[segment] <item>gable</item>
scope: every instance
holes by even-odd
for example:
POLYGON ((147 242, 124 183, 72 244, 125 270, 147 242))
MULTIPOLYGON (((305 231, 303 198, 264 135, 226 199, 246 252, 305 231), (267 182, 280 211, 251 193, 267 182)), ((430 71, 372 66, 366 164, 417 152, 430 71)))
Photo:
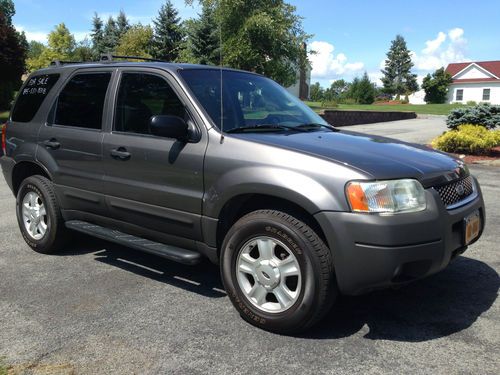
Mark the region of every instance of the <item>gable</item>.
POLYGON ((459 80, 464 79, 488 79, 495 78, 495 76, 483 68, 475 64, 470 64, 468 67, 459 72, 454 77, 453 75, 453 79, 459 80))

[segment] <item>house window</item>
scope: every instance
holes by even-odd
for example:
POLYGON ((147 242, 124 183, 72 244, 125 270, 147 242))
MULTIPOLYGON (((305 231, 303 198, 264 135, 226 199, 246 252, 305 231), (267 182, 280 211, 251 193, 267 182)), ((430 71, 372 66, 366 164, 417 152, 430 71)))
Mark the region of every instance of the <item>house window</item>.
POLYGON ((460 89, 456 90, 456 101, 462 101, 463 99, 463 89, 460 89))
POLYGON ((490 89, 483 89, 483 93, 482 98, 483 101, 489 101, 490 99, 490 89))

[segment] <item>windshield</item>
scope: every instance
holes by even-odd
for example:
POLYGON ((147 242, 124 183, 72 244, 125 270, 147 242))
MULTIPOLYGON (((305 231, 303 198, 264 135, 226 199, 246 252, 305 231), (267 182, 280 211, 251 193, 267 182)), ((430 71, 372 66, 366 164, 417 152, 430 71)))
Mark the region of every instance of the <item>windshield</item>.
MULTIPOLYGON (((276 129, 282 130, 291 127, 310 125, 328 125, 325 121, 297 98, 288 92, 276 82, 261 76, 250 73, 222 70, 223 88, 223 131, 233 131, 239 128, 249 128, 262 129, 267 126, 272 126, 276 129)), ((212 69, 195 69, 191 70, 181 70, 180 73, 187 84, 216 126, 221 130, 221 99, 220 86, 221 71, 212 69)))

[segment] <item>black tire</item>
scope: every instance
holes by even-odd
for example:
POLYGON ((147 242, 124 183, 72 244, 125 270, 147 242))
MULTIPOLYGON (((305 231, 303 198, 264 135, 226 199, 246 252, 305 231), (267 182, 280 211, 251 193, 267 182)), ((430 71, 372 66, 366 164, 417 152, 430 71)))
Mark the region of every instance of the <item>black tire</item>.
POLYGON ((259 210, 248 214, 237 221, 228 232, 223 243, 221 253, 221 270, 222 280, 230 300, 243 318, 253 325, 266 330, 284 334, 298 333, 311 327, 317 322, 328 312, 336 298, 338 293, 330 250, 321 239, 308 225, 288 214, 273 210, 259 210), (297 299, 292 306, 282 312, 272 313, 263 311, 252 304, 241 289, 237 281, 236 270, 237 259, 244 244, 253 238, 260 236, 264 236, 276 239, 287 245, 299 263, 301 274, 301 288, 297 299))
POLYGON ((45 177, 37 175, 34 175, 25 179, 21 184, 17 195, 16 206, 16 210, 18 222, 22 235, 25 241, 34 251, 45 254, 48 254, 56 252, 67 243, 68 235, 68 231, 65 226, 57 200, 53 188, 52 182, 45 177), (41 239, 35 239, 29 233, 25 227, 23 220, 22 207, 23 198, 30 192, 35 192, 41 198, 46 210, 46 222, 47 228, 45 233, 41 239))

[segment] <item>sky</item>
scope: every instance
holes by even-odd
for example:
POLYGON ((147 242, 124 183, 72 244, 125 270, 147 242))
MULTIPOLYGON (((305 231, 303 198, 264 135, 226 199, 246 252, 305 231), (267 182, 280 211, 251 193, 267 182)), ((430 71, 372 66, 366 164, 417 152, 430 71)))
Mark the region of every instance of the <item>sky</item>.
MULTIPOLYGON (((342 79, 350 80, 367 72, 374 83, 380 84, 381 69, 391 42, 400 33, 406 40, 415 65, 413 71, 421 81, 423 76, 451 62, 500 60, 500 0, 421 0, 417 1, 407 0, 364 0, 286 0, 297 7, 297 14, 303 17, 303 27, 308 34, 312 34, 308 47, 317 53, 309 55, 312 65, 312 82, 319 82, 325 87, 335 80, 342 79)), ((28 39, 46 42, 46 36, 57 24, 64 22, 78 41, 90 35, 92 15, 96 12, 104 19, 117 14, 122 8, 132 23, 150 24, 164 1, 158 0, 85 0, 81 1, 47 0, 14 0, 16 11, 13 21, 17 29, 25 31, 28 39)), ((199 6, 187 6, 183 0, 172 0, 182 19, 197 17, 199 6)))

